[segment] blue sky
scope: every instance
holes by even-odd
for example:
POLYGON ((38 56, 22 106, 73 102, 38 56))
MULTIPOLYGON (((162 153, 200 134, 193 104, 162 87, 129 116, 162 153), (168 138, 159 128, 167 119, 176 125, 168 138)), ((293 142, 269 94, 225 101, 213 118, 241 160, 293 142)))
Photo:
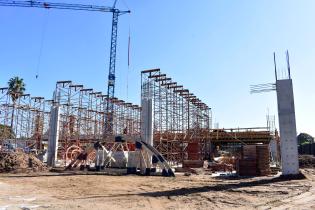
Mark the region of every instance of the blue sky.
MULTIPOLYGON (((289 49, 295 97, 296 115, 298 132, 307 132, 314 135, 315 75, 314 69, 315 59, 315 29, 314 25, 315 15, 315 0, 279 0, 275 1, 269 0, 254 1, 246 0, 229 1, 225 0, 197 0, 192 1, 166 0, 153 1, 139 0, 119 0, 118 7, 122 9, 131 9, 133 14, 120 16, 116 76, 116 96, 127 101, 127 74, 128 76, 128 101, 140 104, 140 74, 141 70, 157 67, 180 84, 182 84, 206 103, 213 109, 214 122, 218 122, 221 128, 266 126, 266 113, 276 114, 276 92, 250 95, 248 85, 274 82, 273 61, 273 51, 277 53, 279 69, 285 70, 285 50, 289 49), (129 70, 127 63, 128 33, 129 29, 131 33, 131 64, 129 70)), ((24 78, 27 85, 27 91, 34 96, 43 96, 50 99, 57 80, 70 80, 96 90, 106 92, 108 71, 111 24, 111 14, 71 11, 47 10, 32 8, 12 8, 0 7, 0 86, 5 86, 9 78, 16 76, 24 78), (35 78, 38 68, 39 78, 35 78)), ((112 1, 108 0, 82 1, 62 1, 89 4, 111 5, 112 1)))

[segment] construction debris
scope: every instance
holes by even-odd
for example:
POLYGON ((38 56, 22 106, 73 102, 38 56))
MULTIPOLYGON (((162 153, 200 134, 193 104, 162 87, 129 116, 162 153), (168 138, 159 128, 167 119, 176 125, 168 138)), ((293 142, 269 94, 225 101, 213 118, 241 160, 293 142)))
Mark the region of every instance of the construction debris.
POLYGON ((30 172, 35 171, 33 172, 45 171, 48 169, 47 168, 44 163, 43 163, 33 155, 31 154, 27 154, 23 152, 0 152, 0 173, 15 172, 15 173, 20 172, 30 172))
POLYGON ((302 168, 315 168, 315 156, 311 155, 299 155, 299 166, 302 168))
POLYGON ((208 164, 208 168, 213 172, 233 172, 235 169, 235 157, 233 156, 223 156, 215 158, 213 162, 209 162, 208 164))

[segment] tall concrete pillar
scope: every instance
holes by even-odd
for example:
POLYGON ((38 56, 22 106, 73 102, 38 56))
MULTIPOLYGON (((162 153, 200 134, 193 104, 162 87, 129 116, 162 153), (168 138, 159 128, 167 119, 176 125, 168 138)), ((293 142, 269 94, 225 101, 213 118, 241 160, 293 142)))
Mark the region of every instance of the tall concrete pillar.
MULTIPOLYGON (((278 79, 278 75, 276 61, 276 55, 274 52, 274 60, 275 74, 276 84, 268 84, 252 86, 251 93, 267 92, 271 91, 276 90, 277 94, 278 112, 280 135, 280 151, 281 157, 282 175, 294 175, 299 173, 298 151, 297 144, 297 139, 296 122, 295 115, 294 98, 292 81, 291 76, 291 72, 289 60, 289 54, 287 50, 286 54, 287 64, 287 75, 283 71, 281 77, 285 79, 278 79)), ((272 142, 275 144, 272 146, 277 146, 276 142, 272 142)), ((270 148, 275 150, 276 152, 278 148, 270 148)))
POLYGON ((152 92, 152 88, 150 83, 149 82, 144 84, 142 88, 141 105, 141 139, 151 146, 153 146, 153 107, 152 92))
POLYGON ((298 150, 297 145, 297 137, 296 124, 295 113, 294 100, 292 80, 290 79, 285 79, 281 80, 277 80, 276 83, 277 98, 278 106, 278 111, 280 134, 281 157, 282 173, 284 175, 293 175, 299 173, 298 150))
POLYGON ((57 159, 58 144, 59 136, 59 120, 60 114, 59 116, 60 110, 58 106, 53 106, 51 109, 51 114, 50 118, 49 131, 48 143, 47 160, 47 165, 53 167, 55 166, 57 159))
MULTIPOLYGON (((150 83, 147 83, 143 86, 142 91, 143 89, 141 100, 141 137, 142 141, 146 142, 148 145, 153 146, 153 109, 152 104, 153 106, 150 83)), ((145 151, 140 151, 140 152, 141 154, 142 152, 140 164, 140 170, 142 174, 145 174, 150 171, 150 169, 152 165, 152 155, 142 153, 145 151)))
POLYGON ((142 110, 141 111, 141 136, 142 140, 152 146, 153 146, 153 118, 152 103, 152 99, 144 98, 143 100, 142 98, 141 106, 142 110))

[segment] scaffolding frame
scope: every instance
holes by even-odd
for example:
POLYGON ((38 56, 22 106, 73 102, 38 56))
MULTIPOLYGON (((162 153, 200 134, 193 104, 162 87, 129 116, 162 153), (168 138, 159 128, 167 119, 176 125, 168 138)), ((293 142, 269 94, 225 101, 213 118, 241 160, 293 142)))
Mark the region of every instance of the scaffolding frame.
POLYGON ((103 95, 102 92, 96 91, 90 88, 86 88, 82 85, 75 84, 71 81, 57 81, 54 96, 53 105, 60 107, 59 138, 59 157, 62 159, 66 159, 68 148, 82 147, 86 147, 98 141, 106 143, 108 148, 109 148, 114 141, 115 136, 125 136, 126 140, 140 136, 140 114, 141 108, 137 105, 114 98, 110 99, 114 107, 113 118, 113 131, 110 135, 106 130, 106 126, 105 121, 106 117, 107 95, 103 95))
POLYGON ((33 97, 29 94, 22 94, 14 104, 7 88, 0 88, 0 121, 1 129, 0 138, 1 144, 10 144, 17 148, 25 149, 26 147, 41 150, 45 149, 43 143, 48 143, 50 114, 53 106, 58 106, 60 110, 58 155, 60 159, 65 159, 67 149, 74 145, 81 147, 86 146, 97 141, 114 142, 114 136, 123 135, 126 139, 135 138, 140 136, 140 117, 141 107, 116 98, 110 99, 114 106, 113 119, 113 133, 109 135, 105 133, 105 117, 107 102, 107 95, 103 95, 102 92, 96 91, 90 88, 86 88, 82 85, 74 84, 71 80, 65 81, 57 81, 52 100, 46 100, 42 97, 33 97))
POLYGON ((3 128, 2 133, 0 136, 1 144, 9 144, 16 148, 25 148, 23 149, 35 148, 41 150, 43 149, 43 139, 48 137, 49 121, 50 113, 47 108, 51 106, 50 101, 45 100, 43 97, 33 97, 29 94, 23 94, 13 103, 7 87, 3 87, 5 88, 0 88, 0 123, 3 128))
POLYGON ((210 146, 210 141, 208 134, 212 124, 211 109, 204 103, 187 89, 173 81, 173 79, 162 73, 159 68, 141 71, 141 98, 148 98, 152 99, 153 109, 153 133, 154 145, 164 156, 172 164, 177 164, 181 163, 188 158, 188 154, 187 147, 189 143, 198 143, 200 147, 200 153, 197 158, 200 159, 205 159, 209 154, 210 150, 206 149, 210 146))

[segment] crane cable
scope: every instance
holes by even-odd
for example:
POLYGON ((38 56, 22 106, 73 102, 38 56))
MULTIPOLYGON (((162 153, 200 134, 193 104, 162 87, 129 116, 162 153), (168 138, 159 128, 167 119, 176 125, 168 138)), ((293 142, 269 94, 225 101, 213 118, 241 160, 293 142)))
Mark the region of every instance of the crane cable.
POLYGON ((39 75, 40 65, 42 56, 43 48, 46 32, 46 28, 48 20, 48 14, 50 13, 46 12, 45 12, 43 16, 44 16, 43 18, 44 20, 42 26, 40 45, 38 58, 37 63, 36 71, 35 76, 36 79, 38 79, 39 75))
POLYGON ((129 29, 128 42, 128 62, 127 77, 127 101, 128 101, 129 85, 129 79, 130 63, 130 46, 131 42, 130 33, 130 27, 129 25, 129 29))
MULTIPOLYGON (((128 65, 126 77, 126 98, 128 102, 129 97, 128 99, 129 93, 129 79, 130 63, 130 59, 131 43, 131 37, 130 33, 131 34, 130 30, 131 20, 131 15, 129 12, 129 24, 128 41, 128 55, 126 56, 128 56, 127 60, 128 58, 128 63, 127 63, 128 65)), ((125 7, 129 10, 130 10, 130 9, 126 2, 124 1, 126 0, 122 0, 123 3, 125 7)))

